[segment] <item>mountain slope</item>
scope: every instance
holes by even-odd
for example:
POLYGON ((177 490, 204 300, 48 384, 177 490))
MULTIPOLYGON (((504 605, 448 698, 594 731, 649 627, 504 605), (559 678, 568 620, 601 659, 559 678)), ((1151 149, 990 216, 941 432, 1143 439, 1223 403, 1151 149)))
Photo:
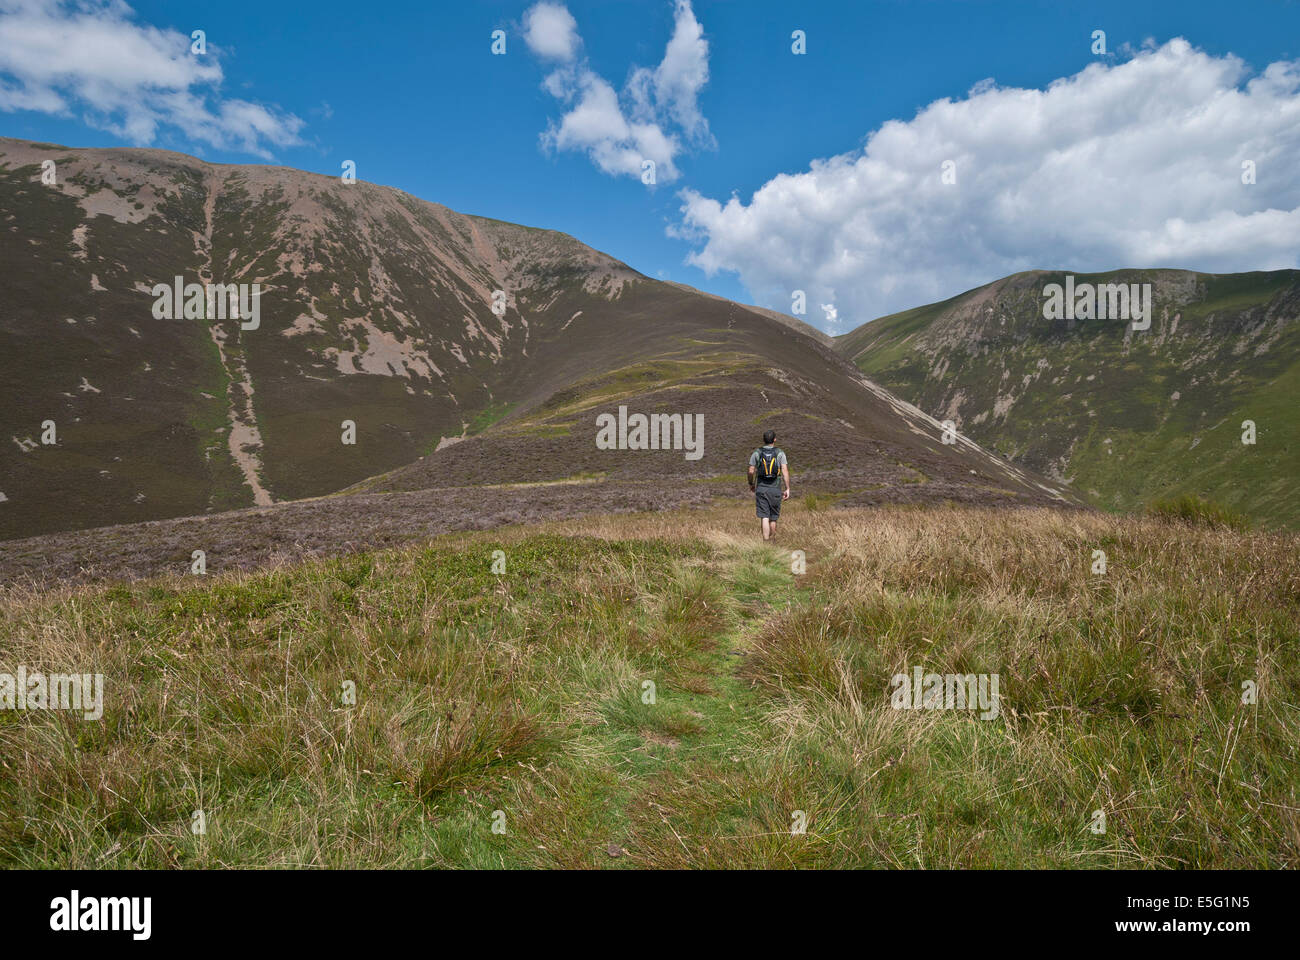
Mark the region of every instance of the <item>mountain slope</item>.
POLYGON ((0 139, 0 264, 4 310, 0 325, 5 495, 22 506, 0 519, 0 532, 26 532, 198 512, 325 493, 376 471, 411 461, 447 435, 459 435, 478 412, 502 401, 549 337, 580 312, 606 308, 639 274, 562 234, 468 217, 391 189, 279 168, 214 165, 155 150, 79 150, 0 139), (196 282, 261 283, 260 327, 243 331, 239 322, 155 319, 151 287, 177 277, 196 282), (58 445, 39 446, 42 422, 55 421, 58 445), (355 447, 339 442, 344 419, 358 424, 355 447), (41 183, 44 160, 54 160, 57 184, 41 183), (495 290, 507 296, 503 316, 492 311, 495 290))
POLYGON ((572 381, 559 390, 518 388, 525 400, 480 431, 403 467, 362 481, 335 495, 218 513, 49 534, 0 543, 0 584, 19 581, 119 580, 190 571, 193 550, 204 550, 208 573, 423 541, 439 533, 607 513, 703 507, 717 501, 736 519, 751 521, 754 506, 743 479, 744 464, 762 429, 773 427, 791 456, 797 503, 788 504, 789 530, 799 530, 805 494, 819 494, 841 505, 915 504, 1074 505, 1071 496, 967 442, 945 446, 938 423, 862 378, 841 357, 783 325, 724 301, 695 299, 668 285, 655 285, 629 300, 628 326, 593 329, 556 368, 572 381), (690 461, 681 450, 602 450, 594 443, 600 413, 616 414, 620 405, 632 412, 703 416, 703 456, 690 461))
POLYGON ((1134 510, 1159 497, 1190 492, 1223 502, 1265 523, 1300 525, 1300 505, 1292 493, 1300 468, 1300 427, 1293 414, 1300 389, 1300 270, 1215 276, 1174 270, 1127 271, 1075 275, 1076 284, 1152 283, 1151 329, 1137 332, 1122 320, 1044 320, 1044 286, 1065 283, 1063 273, 1038 271, 1014 275, 944 301, 870 322, 837 339, 837 348, 870 377, 1012 461, 1054 478, 1107 509, 1134 510), (1242 444, 1243 422, 1255 422, 1256 444, 1242 444))
POLYGON ((589 473, 652 486, 626 499, 647 509, 658 505, 653 484, 739 475, 764 426, 778 429, 806 489, 826 490, 852 500, 1069 501, 1048 485, 968 444, 944 446, 936 423, 872 385, 823 341, 786 319, 678 285, 655 281, 563 234, 459 214, 392 189, 273 167, 218 166, 154 150, 80 150, 0 139, 0 303, 0 402, 0 538, 198 514, 326 495, 354 485, 371 492, 549 482, 589 473), (599 450, 595 418, 623 403, 634 412, 705 416, 706 444, 698 460, 670 451, 599 450), (198 282, 261 284, 260 323, 249 330, 236 317, 155 318, 155 283, 198 282), (42 184, 42 161, 54 160, 58 182, 42 184), (46 420, 55 421, 57 444, 40 443, 46 420), (355 444, 343 443, 345 420, 355 424, 355 444))

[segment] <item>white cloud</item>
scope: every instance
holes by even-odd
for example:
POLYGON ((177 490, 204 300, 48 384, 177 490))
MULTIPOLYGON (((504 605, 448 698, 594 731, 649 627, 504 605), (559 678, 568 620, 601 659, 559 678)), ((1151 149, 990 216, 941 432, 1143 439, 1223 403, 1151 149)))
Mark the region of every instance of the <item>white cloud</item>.
POLYGON ((983 80, 963 99, 934 101, 909 121, 890 121, 871 134, 862 150, 812 162, 807 172, 773 177, 745 203, 733 195, 726 203, 683 190, 683 223, 672 231, 698 245, 687 260, 708 272, 735 271, 757 302, 788 311, 793 289, 837 306, 843 330, 879 316, 943 298, 1011 273, 1032 268, 1103 269, 1168 265, 1217 272, 1300 267, 1300 63, 1274 63, 1252 78, 1239 58, 1213 57, 1178 38, 1116 65, 1097 63, 1042 90, 1002 88, 983 80), (1257 164, 1257 184, 1242 185, 1242 162, 1257 164), (955 163, 956 184, 942 183, 942 164, 955 163))
POLYGON ((670 116, 688 137, 703 142, 711 142, 707 121, 700 112, 697 101, 699 92, 708 81, 708 43, 703 36, 703 28, 696 18, 688 0, 676 0, 674 31, 661 62, 652 72, 647 68, 636 68, 629 81, 629 94, 633 97, 638 111, 653 113, 657 111, 670 116))
POLYGON ((541 136, 543 146, 551 149, 585 151, 597 168, 608 174, 642 177, 644 160, 654 161, 656 182, 669 182, 681 176, 676 161, 687 144, 713 146, 713 140, 698 104, 699 92, 708 81, 708 44, 688 0, 677 0, 674 10, 674 31, 657 68, 633 67, 622 94, 575 55, 582 42, 573 19, 565 7, 541 2, 524 13, 525 39, 531 49, 543 58, 565 61, 544 79, 543 88, 570 109, 541 136))
POLYGON ((581 42, 577 32, 577 23, 566 7, 558 3, 541 2, 529 9, 523 17, 525 42, 534 53, 543 58, 568 61, 573 59, 581 42))
POLYGON ((134 10, 119 0, 0 0, 0 111, 32 110, 63 115, 82 113, 86 122, 143 146, 154 142, 162 127, 175 127, 192 141, 269 157, 269 148, 298 144, 302 120, 275 107, 219 96, 223 74, 212 44, 204 56, 191 55, 189 35, 134 22, 134 10))

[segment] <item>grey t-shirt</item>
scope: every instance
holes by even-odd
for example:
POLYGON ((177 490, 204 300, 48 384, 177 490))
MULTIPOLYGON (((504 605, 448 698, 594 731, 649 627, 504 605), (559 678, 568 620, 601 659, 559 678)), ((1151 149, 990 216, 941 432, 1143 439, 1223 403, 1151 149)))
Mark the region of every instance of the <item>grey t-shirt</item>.
MULTIPOLYGON (((777 464, 778 470, 787 465, 787 459, 784 451, 777 448, 777 464)), ((755 467, 757 472, 759 464, 759 450, 758 448, 750 456, 749 465, 755 467)), ((780 483, 780 475, 778 471, 777 477, 770 481, 764 481, 761 474, 756 473, 756 482, 760 485, 764 483, 780 483)), ((775 445, 769 444, 760 449, 767 450, 771 450, 775 445)))

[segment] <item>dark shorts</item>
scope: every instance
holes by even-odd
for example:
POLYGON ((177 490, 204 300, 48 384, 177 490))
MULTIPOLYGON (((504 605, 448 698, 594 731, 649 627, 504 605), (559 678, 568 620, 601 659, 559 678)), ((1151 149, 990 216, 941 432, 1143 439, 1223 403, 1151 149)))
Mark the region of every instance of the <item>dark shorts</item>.
POLYGON ((779 518, 782 501, 781 484, 771 484, 769 485, 759 485, 755 487, 756 507, 756 517, 761 518, 768 518, 774 521, 779 518))

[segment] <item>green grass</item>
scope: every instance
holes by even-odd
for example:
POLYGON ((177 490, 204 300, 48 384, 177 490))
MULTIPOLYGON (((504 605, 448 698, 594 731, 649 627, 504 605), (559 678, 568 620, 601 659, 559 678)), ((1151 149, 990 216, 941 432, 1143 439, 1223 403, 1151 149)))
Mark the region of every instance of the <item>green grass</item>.
POLYGON ((57 712, 0 712, 0 864, 12 867, 1049 867, 1287 867, 1300 857, 1300 766, 1294 748, 1300 694, 1300 580, 1295 537, 1154 520, 940 508, 876 511, 811 510, 794 502, 777 545, 764 545, 724 524, 613 517, 567 522, 563 532, 531 529, 442 537, 423 547, 361 554, 239 575, 168 579, 0 598, 0 670, 103 672, 108 690, 101 722, 57 712), (964 711, 892 710, 889 677, 917 666, 939 673, 996 673, 1001 679, 1000 715, 990 722, 964 711), (1106 812, 1107 834, 1088 831, 1095 810, 1106 812), (792 573, 791 550, 806 552, 807 573, 792 573), (207 833, 191 832, 194 810, 205 811, 207 833), (1093 573, 1094 550, 1106 551, 1108 572, 1093 573), (1255 683, 1258 697, 1243 703, 1242 682, 1255 683))
POLYGON ((1249 521, 1244 515, 1218 504, 1193 495, 1185 495, 1175 498, 1157 500, 1148 507, 1148 514, 1159 519, 1199 526, 1244 529, 1249 526, 1249 521))
POLYGON ((803 496, 803 502, 806 508, 812 511, 817 511, 825 509, 833 504, 841 496, 833 494, 824 494, 810 493, 803 496))
POLYGON ((474 435, 484 431, 507 415, 516 404, 512 403, 493 403, 479 412, 470 420, 467 431, 467 435, 474 435))

